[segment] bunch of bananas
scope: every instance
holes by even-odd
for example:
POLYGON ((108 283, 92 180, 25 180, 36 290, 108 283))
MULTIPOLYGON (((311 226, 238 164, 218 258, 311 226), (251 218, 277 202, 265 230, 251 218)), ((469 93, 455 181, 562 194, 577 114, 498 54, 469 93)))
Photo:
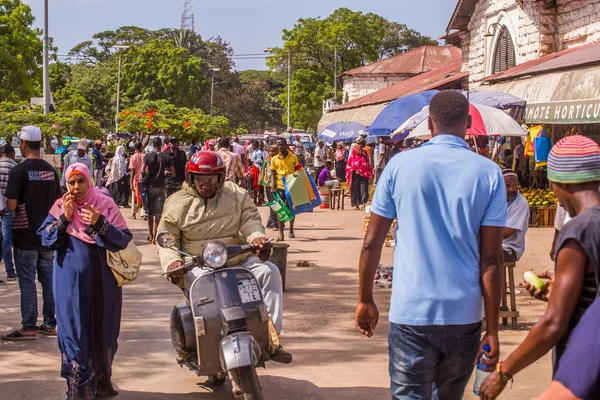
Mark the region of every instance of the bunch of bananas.
POLYGON ((542 206, 557 205, 558 201, 555 194, 552 190, 546 189, 529 189, 525 188, 520 190, 521 194, 526 198, 530 206, 542 206))

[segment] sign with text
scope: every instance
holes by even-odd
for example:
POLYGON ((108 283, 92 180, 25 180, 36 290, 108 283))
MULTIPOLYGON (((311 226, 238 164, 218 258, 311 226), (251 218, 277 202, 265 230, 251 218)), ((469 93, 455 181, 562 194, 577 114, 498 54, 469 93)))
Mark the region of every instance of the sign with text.
POLYGON ((556 101, 552 102, 527 102, 526 111, 525 119, 527 123, 567 124, 574 123, 600 123, 600 99, 591 99, 587 100, 556 101))

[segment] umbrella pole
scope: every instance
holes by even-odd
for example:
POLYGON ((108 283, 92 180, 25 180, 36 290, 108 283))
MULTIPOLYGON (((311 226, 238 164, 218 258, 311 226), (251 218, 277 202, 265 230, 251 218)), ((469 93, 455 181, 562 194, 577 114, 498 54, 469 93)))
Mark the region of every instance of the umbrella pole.
POLYGON ((476 152, 477 153, 479 154, 478 146, 476 140, 475 136, 473 134, 472 137, 473 138, 476 152))

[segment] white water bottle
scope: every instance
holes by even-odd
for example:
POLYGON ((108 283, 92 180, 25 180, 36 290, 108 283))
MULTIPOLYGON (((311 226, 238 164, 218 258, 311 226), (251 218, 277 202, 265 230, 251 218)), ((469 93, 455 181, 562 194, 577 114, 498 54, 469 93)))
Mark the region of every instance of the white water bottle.
MULTIPOLYGON (((489 358, 483 353, 481 353, 478 360, 476 371, 476 377, 473 388, 473 391, 475 395, 479 396, 480 387, 485 379, 491 372, 484 371, 484 369, 488 368, 489 366, 483 363, 482 359, 483 360, 489 361, 489 358)), ((483 350, 487 352, 491 351, 489 344, 484 344, 483 350)))

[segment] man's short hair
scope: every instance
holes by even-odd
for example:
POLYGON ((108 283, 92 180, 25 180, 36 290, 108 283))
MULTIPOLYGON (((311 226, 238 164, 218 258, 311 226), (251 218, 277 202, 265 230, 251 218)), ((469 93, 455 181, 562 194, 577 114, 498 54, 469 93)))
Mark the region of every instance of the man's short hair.
POLYGON ((225 148, 229 149, 230 147, 230 138, 226 137, 219 139, 219 148, 225 148))
POLYGON ((331 160, 327 160, 325 163, 325 164, 327 167, 331 167, 333 164, 331 160))
POLYGON ((253 141, 252 139, 252 143, 253 147, 254 145, 258 146, 259 145, 259 141, 255 139, 253 141))
POLYGON ((454 90, 444 90, 435 95, 432 99, 429 108, 429 113, 433 121, 437 124, 446 127, 452 127, 464 124, 467 122, 469 115, 469 103, 466 97, 458 91, 454 90))
POLYGON ((8 144, 6 144, 0 147, 0 154, 7 155, 13 154, 15 151, 15 150, 12 145, 8 144))
POLYGON ((162 146, 162 139, 158 136, 154 138, 153 139, 152 143, 154 148, 159 148, 159 150, 162 146))
POLYGON ((192 143, 190 144, 195 146, 197 142, 194 140, 193 140, 190 142, 192 143))
POLYGON ((139 141, 134 144, 134 149, 137 150, 142 150, 143 146, 142 142, 139 141))
POLYGON ((27 146, 29 148, 33 150, 39 150, 41 147, 41 141, 32 141, 22 140, 27 146))

